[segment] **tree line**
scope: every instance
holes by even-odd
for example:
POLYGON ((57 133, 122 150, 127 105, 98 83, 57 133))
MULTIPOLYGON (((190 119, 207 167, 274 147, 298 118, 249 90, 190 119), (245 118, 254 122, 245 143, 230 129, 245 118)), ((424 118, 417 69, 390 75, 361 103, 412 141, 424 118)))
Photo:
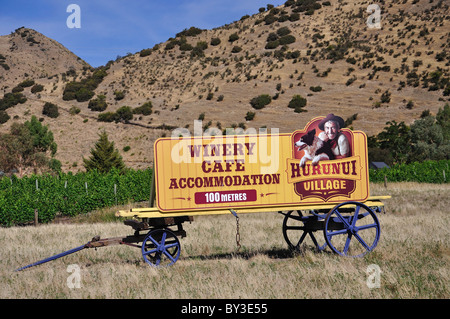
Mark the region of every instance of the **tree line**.
MULTIPOLYGON (((424 111, 420 118, 416 120, 409 126, 403 122, 389 121, 380 133, 368 138, 368 148, 369 162, 384 162, 389 165, 402 164, 432 160, 437 161, 450 159, 450 106, 447 102, 444 107, 439 109, 436 115, 432 115, 429 111, 424 111)), ((29 173, 38 173, 57 172, 61 171, 61 163, 55 157, 57 147, 53 137, 53 133, 34 116, 30 120, 22 124, 13 123, 9 133, 0 134, 0 170, 4 173, 16 172, 20 178, 29 173)), ((107 135, 104 131, 99 134, 99 139, 91 150, 91 156, 87 159, 83 158, 83 163, 86 171, 96 170, 101 173, 105 173, 114 168, 124 172, 126 168, 121 155, 115 147, 113 142, 109 140, 107 135)))
MULTIPOLYGON (((57 173, 61 171, 61 162, 55 158, 57 150, 57 145, 54 140, 53 134, 49 129, 47 125, 43 125, 35 116, 32 116, 30 121, 21 124, 16 122, 12 124, 9 133, 0 134, 0 169, 1 175, 6 174, 16 174, 20 177, 30 174, 57 173)), ((123 173, 127 169, 122 158, 112 141, 109 141, 106 131, 102 131, 99 135, 99 139, 91 150, 90 158, 85 159, 83 156, 83 163, 86 171, 96 170, 101 173, 109 172, 113 168, 123 173)))
POLYGON ((368 149, 369 161, 378 162, 384 162, 389 165, 398 164, 407 164, 415 162, 422 162, 428 160, 450 160, 450 107, 448 103, 444 107, 439 109, 436 115, 432 115, 429 111, 424 111, 419 119, 416 120, 409 126, 403 122, 391 121, 387 122, 382 132, 374 136, 368 137, 368 149))

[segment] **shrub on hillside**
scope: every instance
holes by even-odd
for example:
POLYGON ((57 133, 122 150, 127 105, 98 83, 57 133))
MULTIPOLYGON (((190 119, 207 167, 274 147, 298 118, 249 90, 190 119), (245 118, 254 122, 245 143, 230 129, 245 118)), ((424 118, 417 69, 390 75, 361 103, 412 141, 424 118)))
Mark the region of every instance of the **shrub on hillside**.
POLYGON ((141 50, 139 54, 141 58, 142 57, 145 57, 150 55, 152 51, 151 49, 144 49, 142 50, 141 50))
POLYGON ((300 95, 294 95, 288 105, 289 108, 293 108, 296 113, 306 112, 306 110, 302 109, 306 106, 307 102, 307 100, 300 95))
POLYGON ((246 116, 245 117, 246 120, 249 121, 253 120, 256 114, 255 112, 249 112, 251 111, 247 112, 246 116))
POLYGON ((114 92, 115 100, 119 101, 117 100, 121 100, 125 97, 125 93, 123 91, 119 91, 117 90, 114 92))
POLYGON ((35 81, 31 79, 27 79, 25 80, 18 85, 22 87, 24 87, 22 88, 29 87, 35 84, 35 81))
POLYGON ((63 100, 67 101, 75 99, 79 102, 83 102, 89 100, 96 94, 93 92, 102 81, 107 74, 106 69, 102 67, 95 70, 92 75, 78 82, 74 81, 67 84, 64 90, 63 95, 63 100))
POLYGON ((278 40, 280 44, 280 45, 284 45, 293 43, 297 40, 296 39, 294 36, 290 35, 286 35, 284 36, 283 36, 278 40))
POLYGON ((116 111, 116 116, 115 121, 118 122, 128 123, 133 117, 133 112, 130 106, 123 106, 116 111))
POLYGON ((289 17, 289 21, 294 22, 294 21, 298 21, 300 19, 300 15, 297 13, 292 13, 289 17))
POLYGON ((78 114, 82 111, 77 107, 73 106, 69 109, 69 114, 73 115, 78 114))
POLYGON ((98 121, 103 122, 111 122, 115 121, 116 117, 116 114, 113 112, 106 112, 98 115, 98 121))
POLYGON ((89 101, 95 94, 95 93, 87 88, 84 87, 80 89, 75 93, 75 97, 77 101, 78 102, 82 102, 89 101))
POLYGON ((288 59, 295 59, 299 57, 300 57, 300 51, 298 50, 292 52, 291 51, 287 52, 286 51, 285 58, 288 59))
POLYGON ((44 87, 42 86, 44 85, 36 84, 31 88, 31 91, 33 94, 43 91, 44 87))
POLYGON ((3 124, 7 122, 10 118, 10 117, 7 113, 6 111, 2 110, 0 110, 0 124, 3 124))
POLYGON ((203 57, 204 55, 204 50, 207 49, 208 45, 205 41, 201 41, 197 42, 196 46, 192 49, 191 53, 191 57, 203 57))
POLYGON ((388 103, 390 102, 390 98, 391 94, 387 89, 384 93, 382 93, 380 102, 383 103, 388 103))
POLYGON ((176 41, 169 41, 166 45, 164 49, 165 50, 167 51, 173 49, 175 47, 176 43, 176 41))
POLYGON ((43 108, 42 114, 52 118, 57 118, 59 115, 58 106, 52 103, 48 102, 46 102, 43 108))
POLYGON ((270 96, 271 95, 264 94, 262 95, 257 96, 259 97, 254 97, 250 102, 251 106, 256 109, 261 109, 265 107, 266 105, 270 104, 272 99, 270 96))
POLYGON ((237 33, 234 33, 230 35, 228 41, 231 42, 237 41, 239 39, 239 35, 238 37, 237 33))
POLYGON ((312 86, 311 85, 310 90, 314 92, 318 92, 322 91, 322 87, 320 86, 312 86))
POLYGON ((277 18, 272 14, 268 14, 264 19, 265 24, 268 25, 269 25, 277 21, 277 18))
POLYGON ((221 42, 222 41, 218 38, 212 38, 210 44, 214 46, 216 46, 220 44, 221 42))
POLYGON ((93 99, 89 101, 88 108, 92 110, 92 111, 96 111, 100 112, 104 111, 107 107, 106 98, 106 96, 102 95, 98 95, 96 99, 93 99))
POLYGON ((195 36, 203 32, 203 30, 192 26, 188 29, 184 29, 184 30, 176 34, 176 37, 189 36, 195 36))
POLYGON ((20 103, 21 104, 26 103, 27 99, 22 93, 18 92, 16 93, 6 93, 2 99, 0 99, 0 110, 6 110, 6 109, 14 106, 20 103))
POLYGON ((10 91, 13 93, 23 92, 24 90, 25 89, 21 86, 19 85, 15 87, 10 91))
POLYGON ((138 107, 133 109, 133 114, 137 114, 148 115, 152 114, 152 104, 149 100, 149 102, 147 102, 138 107))
POLYGON ((194 47, 190 44, 186 42, 182 42, 184 43, 180 44, 180 50, 183 51, 189 51, 193 50, 194 47))
POLYGON ((233 53, 237 53, 243 50, 242 49, 240 46, 235 46, 233 47, 231 52, 233 53))
POLYGON ((277 35, 281 37, 284 36, 285 36, 291 33, 291 30, 287 27, 282 27, 277 30, 277 35))
POLYGON ((279 42, 277 39, 276 41, 272 41, 268 42, 267 43, 265 47, 265 49, 274 49, 278 47, 279 46, 279 42))

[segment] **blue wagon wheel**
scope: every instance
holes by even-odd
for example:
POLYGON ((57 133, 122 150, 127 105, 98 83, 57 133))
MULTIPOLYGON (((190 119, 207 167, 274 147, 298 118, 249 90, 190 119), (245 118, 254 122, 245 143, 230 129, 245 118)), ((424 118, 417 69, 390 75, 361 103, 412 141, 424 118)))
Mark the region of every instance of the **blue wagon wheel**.
POLYGON ((376 214, 367 206, 358 202, 346 202, 339 204, 330 211, 325 218, 324 231, 325 240, 332 250, 339 255, 353 257, 361 257, 374 249, 379 241, 380 235, 380 225, 376 214))
POLYGON ((318 217, 312 216, 303 216, 302 212, 298 210, 288 211, 285 215, 283 222, 282 230, 283 234, 285 240, 288 245, 289 249, 299 251, 301 245, 304 241, 308 235, 309 235, 315 246, 318 251, 325 249, 326 243, 320 245, 313 233, 318 229, 314 229, 314 227, 309 227, 310 222, 317 222, 318 217))
POLYGON ((142 254, 145 261, 149 264, 154 267, 165 267, 173 265, 178 259, 180 255, 181 249, 180 243, 176 235, 171 231, 167 229, 154 229, 149 232, 145 238, 142 244, 142 254))

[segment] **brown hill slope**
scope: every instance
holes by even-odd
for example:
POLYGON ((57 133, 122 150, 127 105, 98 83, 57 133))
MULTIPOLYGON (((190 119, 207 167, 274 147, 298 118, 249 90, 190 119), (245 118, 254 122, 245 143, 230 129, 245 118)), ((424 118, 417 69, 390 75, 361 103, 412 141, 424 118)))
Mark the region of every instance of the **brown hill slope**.
POLYGON ((17 29, 9 35, 0 36, 0 50, 2 67, 0 67, 0 90, 7 93, 9 88, 16 85, 23 80, 28 78, 33 79, 44 79, 52 77, 71 70, 78 72, 84 68, 89 68, 88 64, 57 42, 32 29, 22 27, 17 29))
MULTIPOLYGON (((445 1, 408 0, 381 2, 381 29, 370 29, 366 26, 368 1, 288 1, 283 5, 212 30, 189 29, 179 33, 176 37, 153 47, 117 60, 107 65, 107 74, 95 89, 96 97, 104 94, 107 107, 103 112, 114 112, 122 106, 137 107, 147 102, 152 102, 152 115, 134 114, 129 123, 97 122, 98 113, 89 108, 89 102, 63 99, 63 93, 69 81, 86 78, 93 72, 76 69, 76 76, 59 76, 46 83, 45 89, 39 97, 25 90, 28 101, 7 111, 18 121, 27 120, 31 113, 43 117, 54 133, 59 147, 58 156, 65 169, 80 169, 82 156, 87 157, 100 129, 105 129, 121 151, 128 167, 146 167, 151 163, 153 141, 160 136, 170 136, 170 127, 187 127, 193 132, 194 120, 202 118, 204 127, 278 128, 280 132, 291 132, 304 126, 311 118, 333 112, 347 118, 357 114, 353 127, 373 135, 382 130, 389 120, 404 121, 408 124, 417 119, 425 109, 434 113, 448 101, 449 81, 449 8, 445 1), (58 104, 61 115, 55 120, 42 115, 42 106, 46 101, 58 104), (295 94, 307 98, 306 112, 297 113, 287 105, 295 94), (272 97, 271 103, 257 110, 249 102, 263 93, 272 97), (249 111, 254 113, 253 120, 245 120, 249 111), (126 146, 130 146, 128 153, 121 150, 126 146)), ((5 130, 12 119, 0 129, 5 130)), ((17 75, 17 84, 22 79, 17 75)))

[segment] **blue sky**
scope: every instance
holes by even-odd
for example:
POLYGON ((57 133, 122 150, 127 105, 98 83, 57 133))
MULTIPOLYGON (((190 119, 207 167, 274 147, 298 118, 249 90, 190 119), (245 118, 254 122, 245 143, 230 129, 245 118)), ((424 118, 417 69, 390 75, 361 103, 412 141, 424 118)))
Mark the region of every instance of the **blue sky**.
POLYGON ((109 60, 115 60, 118 55, 123 56, 129 53, 134 53, 146 48, 151 48, 156 44, 165 41, 179 32, 192 26, 204 29, 210 29, 224 25, 240 19, 244 15, 258 13, 259 8, 272 4, 276 6, 283 4, 285 0, 271 1, 267 0, 121 0, 7 0, 1 2, 0 19, 0 35, 6 35, 23 26, 37 31, 59 42, 71 51, 93 66, 105 65, 109 60), (73 11, 67 12, 69 4, 75 4, 79 6, 81 12, 80 16, 81 28, 68 28, 66 21, 73 11))

